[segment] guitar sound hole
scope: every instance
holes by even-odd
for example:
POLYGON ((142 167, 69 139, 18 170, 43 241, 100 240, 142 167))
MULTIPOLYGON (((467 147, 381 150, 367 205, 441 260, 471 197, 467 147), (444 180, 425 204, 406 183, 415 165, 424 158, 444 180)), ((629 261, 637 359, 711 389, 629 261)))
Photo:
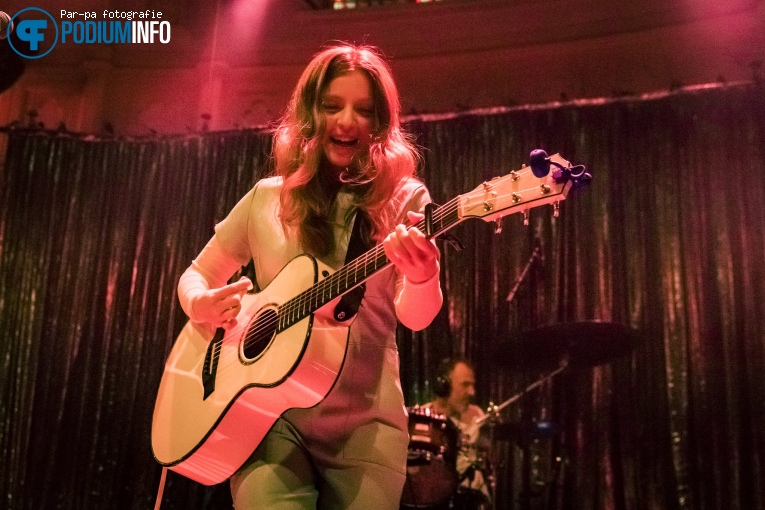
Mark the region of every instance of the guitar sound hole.
POLYGON ((261 355, 271 341, 277 328, 278 322, 278 315, 276 310, 272 309, 266 309, 255 317, 249 324, 244 339, 242 349, 242 355, 245 361, 251 361, 261 355))

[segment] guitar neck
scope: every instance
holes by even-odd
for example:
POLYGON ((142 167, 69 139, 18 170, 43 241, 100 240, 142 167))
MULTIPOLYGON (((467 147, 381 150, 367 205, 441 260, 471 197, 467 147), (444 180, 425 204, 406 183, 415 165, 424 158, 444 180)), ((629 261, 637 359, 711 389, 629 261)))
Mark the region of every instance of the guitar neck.
MULTIPOLYGON (((470 192, 460 195, 441 206, 432 209, 430 236, 437 237, 468 218, 480 218, 486 221, 497 221, 498 226, 503 216, 517 212, 527 213, 529 209, 546 204, 554 204, 557 216, 557 204, 564 199, 574 183, 581 185, 588 183, 591 178, 582 165, 572 166, 558 154, 549 157, 542 151, 544 158, 541 162, 538 157, 534 169, 539 170, 538 166, 554 166, 554 170, 542 168, 544 176, 536 176, 531 168, 526 166, 501 177, 496 177, 483 183, 470 192)), ((282 331, 295 324, 331 301, 360 285, 370 277, 391 264, 384 252, 382 245, 377 246, 345 265, 339 270, 283 304, 279 309, 278 331, 282 331)), ((425 219, 412 226, 426 234, 425 219)))
MULTIPOLYGON (((369 278, 391 264, 380 244, 350 262, 328 277, 284 303, 279 310, 279 322, 277 331, 282 331, 297 323, 334 299, 350 291, 363 283, 369 278)), ((445 204, 434 209, 432 213, 432 237, 437 237, 460 223, 462 219, 459 214, 459 196, 445 204)), ((425 221, 421 220, 413 226, 425 234, 425 221)))

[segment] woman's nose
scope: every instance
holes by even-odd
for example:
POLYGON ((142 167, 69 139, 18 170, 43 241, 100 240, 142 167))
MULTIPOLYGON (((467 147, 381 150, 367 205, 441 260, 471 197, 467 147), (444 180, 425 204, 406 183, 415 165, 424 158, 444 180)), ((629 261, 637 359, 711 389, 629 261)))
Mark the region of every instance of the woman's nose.
POLYGON ((346 107, 339 112, 337 122, 342 126, 350 126, 354 124, 355 118, 354 113, 352 108, 346 107))

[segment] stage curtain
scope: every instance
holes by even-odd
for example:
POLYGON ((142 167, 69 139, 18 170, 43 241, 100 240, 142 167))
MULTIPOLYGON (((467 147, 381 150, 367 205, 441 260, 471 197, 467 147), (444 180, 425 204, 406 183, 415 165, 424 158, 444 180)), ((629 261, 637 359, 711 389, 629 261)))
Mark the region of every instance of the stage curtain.
MULTIPOLYGON (((765 492, 765 377, 765 221, 765 94, 760 84, 707 86, 648 96, 409 118, 407 125, 424 151, 421 175, 440 204, 525 164, 532 149, 541 148, 588 167, 593 182, 568 194, 556 218, 550 206, 530 210, 526 227, 520 214, 505 217, 498 235, 494 224, 470 219, 451 231, 464 247, 463 251, 441 242, 445 305, 433 324, 421 333, 399 330, 402 382, 408 406, 429 401, 435 367, 444 356, 466 354, 477 367, 477 404, 514 401, 503 409, 490 465, 497 478, 497 508, 640 509, 764 509, 765 492), (594 339, 581 335, 565 369, 551 378, 566 348, 529 334, 551 324, 573 325, 596 319, 633 334, 594 339), (548 435, 521 434, 525 425, 547 424, 548 435), (540 255, 518 282, 536 246, 540 255)), ((151 415, 164 360, 185 319, 174 292, 178 277, 212 234, 214 225, 269 168, 269 133, 245 131, 143 140, 111 139, 17 130, 9 132, 0 184, 0 470, 2 506, 13 509, 144 509, 153 504, 161 471, 150 450, 151 415)), ((162 509, 231 507, 226 485, 206 488, 170 472, 162 509)))

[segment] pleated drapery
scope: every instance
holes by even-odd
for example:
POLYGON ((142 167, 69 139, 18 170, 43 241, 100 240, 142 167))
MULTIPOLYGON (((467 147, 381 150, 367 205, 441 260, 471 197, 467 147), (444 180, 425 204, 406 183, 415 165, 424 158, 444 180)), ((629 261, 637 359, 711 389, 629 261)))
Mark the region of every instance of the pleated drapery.
MULTIPOLYGON (((589 186, 568 194, 556 219, 550 206, 531 210, 527 227, 519 214, 505 218, 498 236, 494 225, 471 219, 453 229, 464 250, 441 243, 444 308, 431 326, 420 333, 399 329, 403 384, 408 406, 430 400, 435 367, 443 357, 462 353, 475 362, 479 405, 519 398, 502 410, 503 431, 516 431, 497 439, 491 458, 499 508, 634 509, 763 509, 765 496, 765 269, 765 95, 760 84, 699 87, 653 96, 410 118, 407 125, 425 154, 420 174, 440 204, 492 178, 520 168, 533 148, 541 148, 587 166, 594 178, 589 186), (606 350, 583 339, 578 361, 526 394, 522 390, 560 366, 560 353, 544 342, 529 342, 529 334, 548 325, 575 325, 594 320, 620 325, 634 333, 631 344, 606 350), (517 431, 528 425, 550 424, 550 434, 528 436, 517 431), (522 281, 518 281, 536 247, 540 250, 522 281)), ((0 507, 14 509, 144 509, 153 504, 160 472, 150 449, 151 414, 166 355, 185 320, 174 291, 180 275, 236 201, 269 169, 269 133, 245 131, 145 140, 102 139, 18 130, 9 132, 0 187, 0 507)), ((226 487, 205 488, 170 472, 162 508, 227 508, 226 487)))

